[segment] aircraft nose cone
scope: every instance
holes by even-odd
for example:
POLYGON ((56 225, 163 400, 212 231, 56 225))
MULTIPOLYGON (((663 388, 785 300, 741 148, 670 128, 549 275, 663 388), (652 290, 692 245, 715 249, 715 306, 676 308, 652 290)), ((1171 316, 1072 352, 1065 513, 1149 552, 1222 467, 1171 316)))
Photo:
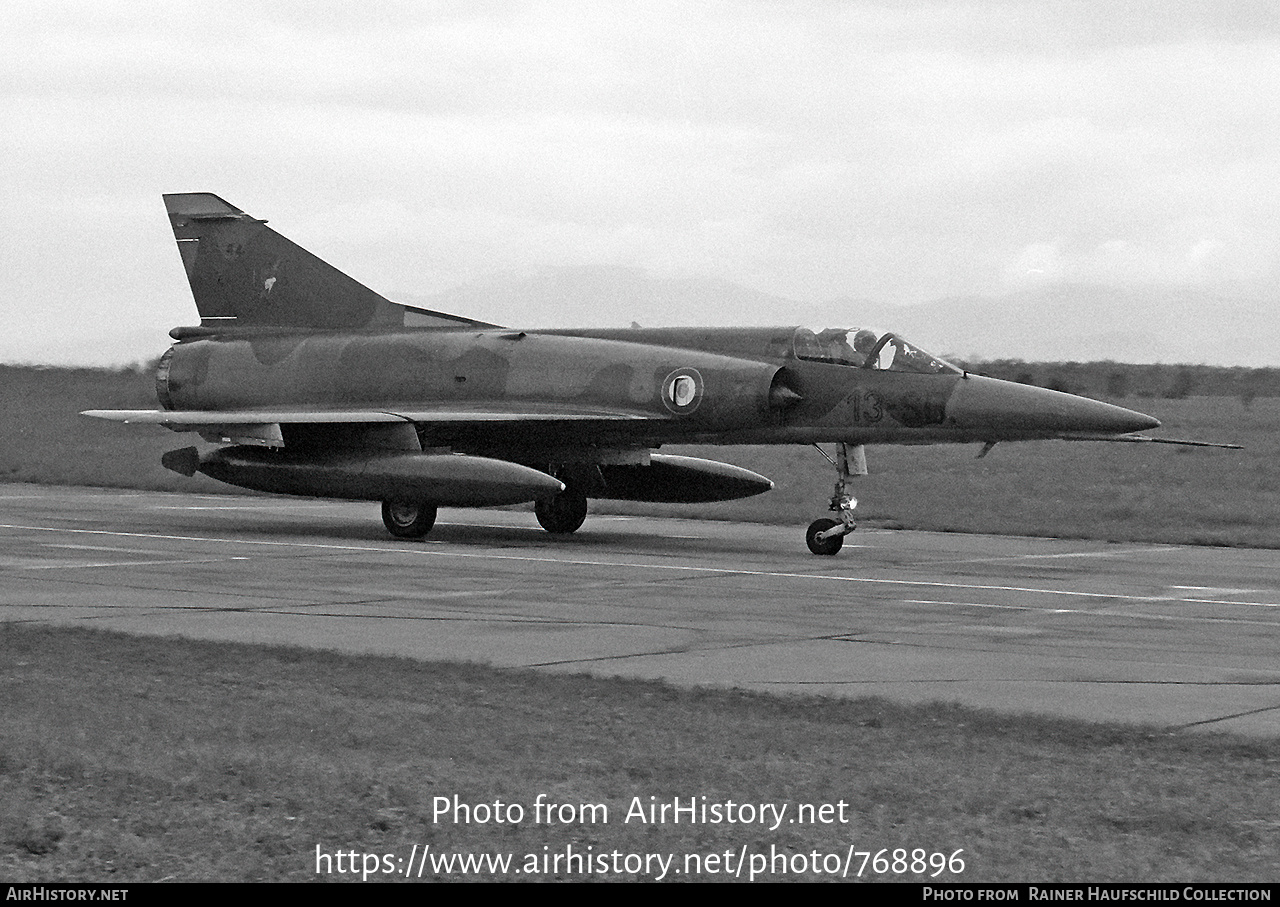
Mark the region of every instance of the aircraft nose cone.
POLYGON ((1161 422, 1148 415, 1111 404, 1048 389, 972 375, 959 382, 947 406, 948 421, 960 429, 989 430, 995 440, 1000 433, 1011 437, 1055 437, 1067 435, 1119 435, 1156 428, 1161 422))

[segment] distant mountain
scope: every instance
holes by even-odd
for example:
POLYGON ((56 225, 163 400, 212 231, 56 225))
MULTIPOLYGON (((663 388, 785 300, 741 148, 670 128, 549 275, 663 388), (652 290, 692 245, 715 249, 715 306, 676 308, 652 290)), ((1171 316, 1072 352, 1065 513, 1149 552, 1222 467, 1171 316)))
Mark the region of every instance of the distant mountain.
POLYGON ((646 326, 685 326, 715 324, 773 324, 794 322, 795 302, 721 280, 702 278, 667 278, 650 276, 641 268, 584 266, 548 268, 529 273, 506 272, 428 296, 406 294, 390 295, 396 301, 501 324, 524 327, 627 327, 634 321, 646 326))
POLYGON ((935 353, 969 359, 1017 358, 1032 361, 1085 361, 1102 360, 1254 366, 1280 366, 1280 302, 1252 295, 1188 287, 1055 285, 998 297, 952 297, 904 307, 846 296, 822 303, 802 303, 717 279, 653 277, 640 268, 583 266, 544 269, 527 273, 504 273, 428 296, 402 294, 391 297, 406 303, 501 324, 524 327, 624 327, 636 322, 644 326, 747 325, 804 324, 814 328, 866 326, 899 332, 935 353))

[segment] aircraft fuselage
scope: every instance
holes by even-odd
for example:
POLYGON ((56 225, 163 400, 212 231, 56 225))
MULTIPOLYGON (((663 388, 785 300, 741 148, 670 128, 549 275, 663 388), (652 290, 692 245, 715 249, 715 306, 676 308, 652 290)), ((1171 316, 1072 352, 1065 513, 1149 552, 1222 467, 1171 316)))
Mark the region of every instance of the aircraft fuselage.
MULTIPOLYGON (((715 329, 678 331, 557 332, 459 328, 356 332, 258 331, 187 340, 174 346, 162 366, 158 390, 166 410, 183 411, 371 408, 391 412, 466 410, 518 406, 531 413, 575 413, 574 442, 654 448, 664 443, 755 444, 819 443, 892 444, 1012 440, 1131 432, 1158 424, 1140 413, 1068 394, 950 371, 932 374, 876 369, 795 358, 788 345, 795 328, 715 329), (602 418, 621 413, 635 415, 633 422, 602 418)), ((494 450, 515 445, 524 451, 562 444, 563 424, 543 430, 530 423, 480 429, 454 422, 420 424, 423 446, 494 450)))

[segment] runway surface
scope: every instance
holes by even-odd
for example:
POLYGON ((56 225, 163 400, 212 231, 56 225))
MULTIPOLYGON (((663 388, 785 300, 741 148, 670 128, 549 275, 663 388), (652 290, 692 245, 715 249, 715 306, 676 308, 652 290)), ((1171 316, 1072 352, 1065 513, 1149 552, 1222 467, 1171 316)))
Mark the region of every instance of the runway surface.
POLYGON ((803 528, 593 515, 574 537, 552 537, 538 528, 531 512, 444 510, 426 542, 404 543, 386 535, 375 504, 228 496, 196 496, 0 484, 0 621, 87 625, 141 633, 320 647, 342 650, 768 690, 847 696, 879 695, 897 701, 950 701, 999 710, 1280 737, 1280 552, 859 529, 835 558, 815 558, 804 549, 803 528))

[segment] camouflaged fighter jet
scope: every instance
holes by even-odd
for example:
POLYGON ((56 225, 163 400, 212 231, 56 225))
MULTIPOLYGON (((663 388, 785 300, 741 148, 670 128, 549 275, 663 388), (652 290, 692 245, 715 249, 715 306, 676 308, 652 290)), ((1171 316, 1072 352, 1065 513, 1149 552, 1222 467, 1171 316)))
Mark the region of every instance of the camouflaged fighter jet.
POLYGON ((655 453, 664 444, 835 444, 836 481, 829 517, 812 522, 805 537, 814 554, 834 554, 855 525, 850 479, 866 472, 864 445, 979 442, 984 455, 996 442, 1035 439, 1157 440, 1129 435, 1160 424, 1148 415, 1078 396, 972 375, 890 333, 841 328, 814 331, 803 327, 580 330, 519 330, 391 302, 213 194, 194 193, 163 196, 201 322, 169 332, 177 342, 161 357, 156 379, 160 409, 153 411, 89 411, 85 415, 125 422, 155 424, 227 445, 202 454, 195 446, 168 452, 162 464, 189 477, 198 471, 239 487, 290 494, 381 501, 384 525, 397 538, 421 538, 432 528, 438 506, 483 506, 533 501, 538 522, 551 533, 573 533, 584 522, 589 498, 692 503, 748 497, 773 488, 770 479, 727 463, 655 453))

